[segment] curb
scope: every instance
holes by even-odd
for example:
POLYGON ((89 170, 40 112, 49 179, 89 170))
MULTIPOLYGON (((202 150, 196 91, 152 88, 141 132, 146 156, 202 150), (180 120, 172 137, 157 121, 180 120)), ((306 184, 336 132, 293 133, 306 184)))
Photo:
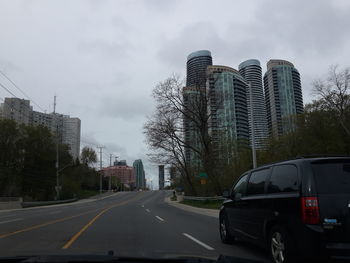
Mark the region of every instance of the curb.
POLYGON ((178 202, 180 201, 170 201, 170 197, 166 197, 164 200, 164 202, 165 202, 172 206, 186 211, 195 213, 207 216, 210 216, 215 218, 219 218, 219 210, 209 209, 199 208, 188 205, 182 204, 178 202))
POLYGON ((24 208, 8 209, 4 210, 0 210, 0 213, 15 211, 31 210, 36 209, 57 207, 66 206, 70 206, 79 204, 92 202, 102 200, 116 195, 120 192, 118 192, 101 198, 92 198, 82 199, 71 203, 57 204, 40 206, 24 208))

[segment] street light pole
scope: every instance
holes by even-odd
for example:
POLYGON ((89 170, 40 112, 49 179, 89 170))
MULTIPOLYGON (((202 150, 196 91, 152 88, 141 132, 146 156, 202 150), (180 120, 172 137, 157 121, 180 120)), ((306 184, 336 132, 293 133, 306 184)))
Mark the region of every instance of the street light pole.
MULTIPOLYGON (((111 191, 111 175, 110 173, 109 179, 109 183, 108 190, 111 191)), ((110 154, 110 166, 112 166, 112 154, 110 154)))
POLYGON ((252 87, 251 83, 248 83, 249 88, 250 102, 251 120, 251 129, 252 139, 251 137, 252 150, 253 168, 256 168, 257 166, 256 154, 255 141, 255 134, 254 121, 253 106, 252 91, 252 87))

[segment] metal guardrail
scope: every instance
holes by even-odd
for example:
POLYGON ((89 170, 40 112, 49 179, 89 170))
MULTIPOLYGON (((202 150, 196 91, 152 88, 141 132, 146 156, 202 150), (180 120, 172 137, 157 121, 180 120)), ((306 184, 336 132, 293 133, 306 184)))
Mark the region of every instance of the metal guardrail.
POLYGON ((32 202, 22 202, 21 204, 23 208, 33 207, 37 206, 41 206, 57 204, 61 204, 74 202, 78 200, 77 198, 73 198, 73 199, 62 200, 56 201, 50 201, 32 202))
POLYGON ((221 196, 211 197, 205 197, 189 196, 184 196, 183 199, 185 200, 189 200, 204 201, 208 200, 213 201, 218 201, 225 200, 225 198, 221 196))

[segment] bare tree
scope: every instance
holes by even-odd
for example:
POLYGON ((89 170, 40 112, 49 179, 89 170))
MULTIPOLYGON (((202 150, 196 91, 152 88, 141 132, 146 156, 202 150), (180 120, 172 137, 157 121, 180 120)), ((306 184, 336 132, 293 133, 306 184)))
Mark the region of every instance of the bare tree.
POLYGON ((202 82, 197 85, 189 87, 184 87, 184 82, 178 75, 173 75, 155 87, 152 94, 157 104, 156 111, 148 120, 144 126, 144 131, 147 143, 154 152, 151 157, 154 161, 164 163, 171 164, 179 168, 183 176, 190 187, 192 192, 195 192, 193 181, 194 172, 205 171, 208 175, 209 179, 213 184, 217 193, 221 192, 221 186, 214 169, 215 163, 212 153, 212 142, 208 132, 210 124, 210 114, 207 109, 209 100, 205 85, 202 82), (191 160, 188 157, 187 151, 196 156, 201 164, 200 167, 194 167, 191 160), (198 140, 198 143, 185 137, 187 132, 192 132, 198 140))
POLYGON ((321 103, 321 107, 325 110, 334 112, 338 119, 340 124, 344 130, 346 134, 350 137, 350 130, 348 126, 349 115, 350 111, 350 68, 348 67, 344 69, 339 70, 337 66, 331 66, 326 80, 319 79, 313 82, 313 87, 314 87, 313 91, 320 99, 321 103))

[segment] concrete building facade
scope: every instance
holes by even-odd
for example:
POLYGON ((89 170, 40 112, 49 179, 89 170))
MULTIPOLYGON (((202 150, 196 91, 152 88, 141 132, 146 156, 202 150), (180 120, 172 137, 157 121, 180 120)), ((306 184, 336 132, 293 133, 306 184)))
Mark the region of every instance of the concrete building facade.
POLYGON ((1 106, 2 110, 2 118, 10 119, 15 120, 18 124, 22 124, 38 126, 41 125, 47 127, 55 136, 57 133, 59 143, 68 144, 70 153, 74 159, 79 158, 80 154, 80 142, 81 126, 81 122, 79 118, 70 118, 70 116, 56 113, 45 113, 34 111, 33 110, 29 100, 27 100, 16 98, 5 98, 4 102, 1 106))

